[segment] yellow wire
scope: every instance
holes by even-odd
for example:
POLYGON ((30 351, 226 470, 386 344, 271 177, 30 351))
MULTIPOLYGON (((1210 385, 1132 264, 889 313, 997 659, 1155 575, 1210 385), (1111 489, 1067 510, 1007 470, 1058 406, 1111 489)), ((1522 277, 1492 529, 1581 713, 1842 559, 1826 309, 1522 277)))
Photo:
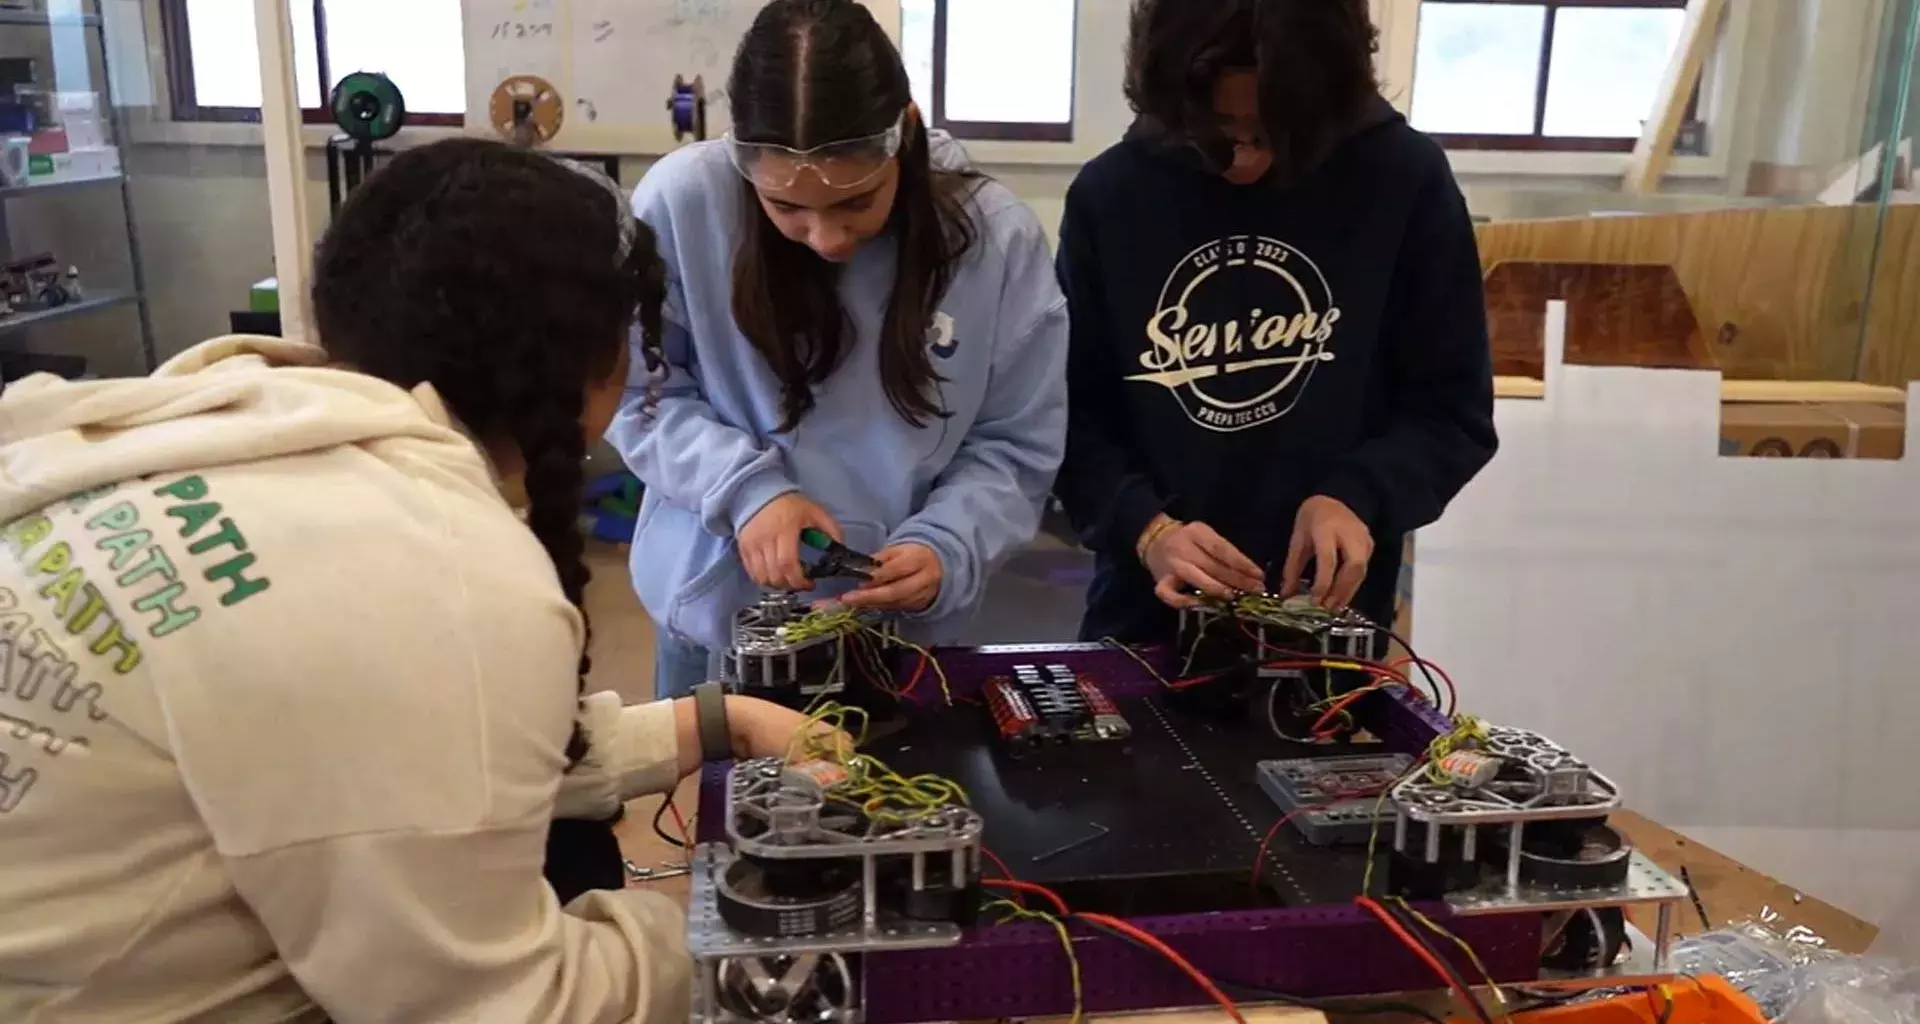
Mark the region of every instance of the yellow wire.
POLYGON ((1475 950, 1464 940, 1438 924, 1400 897, 1389 896, 1385 898, 1410 913, 1418 922, 1429 930, 1453 943, 1464 951, 1472 964, 1485 980, 1501 1010, 1501 1016, 1511 1024, 1513 1020, 1508 1002, 1502 989, 1495 981, 1475 950))
POLYGON ((927 662, 934 672, 942 693, 943 698, 950 707, 954 703, 947 676, 938 659, 925 647, 894 634, 863 625, 863 629, 883 643, 901 646, 914 652, 927 662))
POLYGON ((1075 1007, 1069 1024, 1079 1024, 1083 1017, 1083 991, 1080 967, 1071 935, 1063 921, 1057 916, 1044 912, 1023 907, 1006 900, 997 900, 985 905, 990 909, 1000 910, 1008 914, 1008 919, 1043 921, 1052 926, 1059 937, 1069 965, 1075 1007))
POLYGON ((1140 654, 1114 637, 1103 637, 1101 642, 1122 652, 1137 663, 1154 679, 1164 687, 1171 688, 1171 684, 1140 654))
POLYGON ((1425 765, 1419 764, 1397 778, 1380 792, 1373 809, 1361 894, 1370 896, 1375 854, 1382 824, 1381 812, 1393 788, 1413 775, 1425 772, 1431 781, 1444 782, 1447 778, 1437 767, 1438 761, 1455 750, 1472 748, 1484 744, 1489 736, 1485 723, 1469 715, 1457 715, 1454 720, 1454 728, 1447 733, 1439 735, 1429 744, 1425 765))
POLYGON ((870 719, 864 709, 830 702, 813 709, 791 739, 787 756, 788 764, 823 762, 839 767, 845 776, 827 787, 832 798, 855 806, 878 824, 904 824, 920 814, 970 802, 964 788, 951 780, 932 774, 904 777, 876 758, 854 751, 866 742, 870 719), (836 737, 836 730, 851 739, 851 745, 836 737))
POLYGON ((855 610, 844 607, 832 607, 824 609, 813 610, 776 630, 776 636, 785 643, 796 644, 823 637, 850 634, 866 627, 855 610))

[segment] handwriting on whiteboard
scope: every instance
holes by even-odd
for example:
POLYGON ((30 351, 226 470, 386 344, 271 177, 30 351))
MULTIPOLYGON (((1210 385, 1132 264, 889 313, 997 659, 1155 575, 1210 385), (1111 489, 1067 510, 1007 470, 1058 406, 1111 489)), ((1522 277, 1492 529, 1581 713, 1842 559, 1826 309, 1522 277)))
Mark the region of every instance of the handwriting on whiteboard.
POLYGON ((533 22, 502 21, 493 26, 491 34, 492 39, 521 39, 551 37, 555 26, 550 22, 533 22))
POLYGON ((725 19, 726 13, 724 0, 676 0, 674 20, 674 24, 701 23, 712 25, 721 23, 725 19))

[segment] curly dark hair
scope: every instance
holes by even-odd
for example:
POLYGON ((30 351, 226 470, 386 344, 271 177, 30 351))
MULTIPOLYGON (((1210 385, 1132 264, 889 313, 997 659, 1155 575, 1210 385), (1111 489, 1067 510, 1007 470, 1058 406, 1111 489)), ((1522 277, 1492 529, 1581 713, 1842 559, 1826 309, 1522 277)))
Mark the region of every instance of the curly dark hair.
MULTIPOLYGON (((660 369, 665 273, 652 233, 626 210, 616 191, 544 155, 476 139, 459 138, 402 152, 351 194, 317 248, 312 296, 320 341, 332 356, 364 373, 409 388, 429 382, 469 432, 483 441, 514 443, 524 463, 529 527, 550 556, 567 599, 581 610, 589 575, 578 521, 584 485, 584 397, 590 385, 613 374, 637 316, 648 371, 660 369)), ((575 761, 585 752, 577 731, 568 753, 575 761)), ((583 684, 589 661, 583 649, 580 670, 583 684)))
MULTIPOLYGON (((762 9, 736 51, 728 86, 733 133, 740 139, 801 149, 887 132, 912 102, 910 80, 900 54, 866 6, 853 0, 773 0, 762 9)), ((914 427, 947 414, 939 405, 938 376, 926 346, 926 334, 962 260, 978 237, 967 206, 983 175, 973 171, 943 171, 932 166, 927 127, 918 119, 909 122, 899 155, 900 183, 888 227, 897 247, 895 282, 882 325, 879 364, 884 390, 894 411, 914 427)), ((836 370, 853 344, 839 293, 840 269, 783 235, 759 207, 752 184, 742 180, 742 200, 749 223, 736 249, 733 268, 733 311, 737 325, 782 382, 785 432, 793 429, 814 406, 813 390, 836 370)))
POLYGON ((1147 131, 1169 143, 1196 147, 1215 168, 1231 164, 1234 141, 1223 134, 1213 104, 1214 88, 1222 73, 1253 70, 1258 76, 1258 99, 1265 140, 1273 154, 1276 180, 1293 181, 1317 166, 1361 121, 1379 92, 1372 61, 1378 39, 1365 0, 1134 0, 1124 93, 1147 131))

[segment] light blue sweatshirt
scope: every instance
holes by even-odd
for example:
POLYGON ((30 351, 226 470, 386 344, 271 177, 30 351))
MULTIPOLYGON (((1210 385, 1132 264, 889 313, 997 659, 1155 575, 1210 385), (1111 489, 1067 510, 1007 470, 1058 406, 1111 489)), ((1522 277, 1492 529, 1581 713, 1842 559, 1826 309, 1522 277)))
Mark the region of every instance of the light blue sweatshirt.
MULTIPOLYGON (((905 626, 921 642, 949 642, 978 606, 993 568, 1033 536, 1065 445, 1068 320, 1046 239, 1035 214, 998 182, 981 181, 969 208, 979 228, 977 244, 961 263, 928 336, 946 417, 913 428, 888 403, 879 374, 879 331, 895 277, 894 241, 889 233, 867 243, 843 270, 839 291, 853 329, 851 350, 828 380, 815 388, 816 406, 792 432, 781 433, 782 390, 773 372, 736 326, 731 309, 732 262, 745 211, 741 183, 722 141, 679 149, 654 166, 634 193, 635 214, 655 230, 668 271, 666 353, 669 372, 653 413, 644 410, 646 371, 637 350, 627 398, 607 437, 646 486, 630 560, 637 593, 654 620, 677 638, 716 650, 729 642, 733 614, 760 594, 736 553, 735 534, 773 498, 799 490, 837 519, 851 548, 870 553, 901 542, 923 543, 937 554, 945 577, 934 605, 905 626)), ((934 162, 948 168, 966 165, 962 147, 936 132, 934 162)), ((820 596, 846 590, 822 581, 820 596)))

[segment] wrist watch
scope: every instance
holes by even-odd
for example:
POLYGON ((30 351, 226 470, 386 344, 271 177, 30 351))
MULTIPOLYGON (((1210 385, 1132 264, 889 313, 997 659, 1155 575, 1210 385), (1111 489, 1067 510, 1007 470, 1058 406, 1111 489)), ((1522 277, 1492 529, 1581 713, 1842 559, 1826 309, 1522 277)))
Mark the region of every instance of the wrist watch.
POLYGON ((695 687, 691 694, 695 706, 697 730, 700 739, 702 762, 726 761, 734 758, 734 753, 725 700, 725 692, 720 683, 706 682, 695 687))

